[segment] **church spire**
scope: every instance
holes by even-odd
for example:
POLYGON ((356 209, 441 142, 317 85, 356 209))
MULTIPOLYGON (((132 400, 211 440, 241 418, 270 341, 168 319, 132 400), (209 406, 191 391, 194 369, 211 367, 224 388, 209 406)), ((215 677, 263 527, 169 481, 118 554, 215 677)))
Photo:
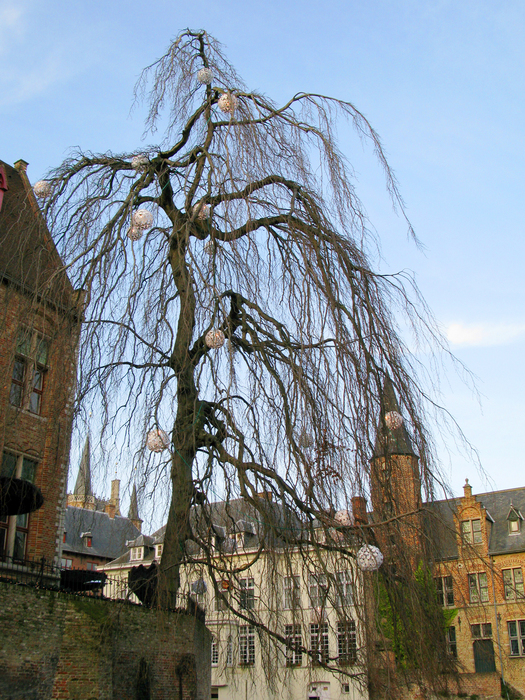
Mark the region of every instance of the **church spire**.
POLYGON ((137 529, 141 530, 142 522, 144 522, 140 519, 138 511, 138 502, 137 495, 136 484, 134 483, 131 496, 129 509, 128 514, 128 519, 134 524, 137 529))
POLYGON ((380 415, 373 456, 376 457, 385 457, 391 455, 408 455, 417 456, 412 446, 410 438, 401 415, 400 409, 390 377, 387 375, 384 382, 381 400, 380 415))
POLYGON ((81 496, 93 496, 91 482, 90 446, 90 436, 88 431, 83 451, 74 490, 74 495, 81 496))

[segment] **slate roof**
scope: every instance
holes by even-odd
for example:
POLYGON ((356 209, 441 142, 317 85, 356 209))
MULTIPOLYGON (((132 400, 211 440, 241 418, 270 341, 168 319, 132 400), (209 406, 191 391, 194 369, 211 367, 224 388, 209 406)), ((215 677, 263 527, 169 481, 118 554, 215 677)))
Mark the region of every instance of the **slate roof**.
MULTIPOLYGON (((489 554, 492 555, 525 551, 525 522, 522 522, 519 534, 509 534, 508 523, 508 517, 511 506, 525 517, 525 487, 485 493, 475 495, 476 500, 482 504, 487 512, 489 540, 489 554)), ((438 501, 424 506, 427 511, 427 531, 435 547, 435 556, 440 559, 457 558, 458 553, 453 516, 461 500, 458 498, 445 501, 438 501)))
POLYGON ((105 558, 111 560, 121 556, 127 549, 126 542, 139 536, 140 532, 127 517, 116 516, 112 520, 106 512, 94 511, 70 506, 66 508, 65 521, 66 540, 63 546, 64 552, 68 552, 105 558), (80 535, 90 531, 92 538, 92 546, 88 548, 80 535))
POLYGON ((4 194, 0 217, 0 278, 67 308, 71 308, 74 294, 63 265, 34 196, 25 172, 19 172, 8 164, 0 160, 0 164, 6 173, 8 189, 4 194))

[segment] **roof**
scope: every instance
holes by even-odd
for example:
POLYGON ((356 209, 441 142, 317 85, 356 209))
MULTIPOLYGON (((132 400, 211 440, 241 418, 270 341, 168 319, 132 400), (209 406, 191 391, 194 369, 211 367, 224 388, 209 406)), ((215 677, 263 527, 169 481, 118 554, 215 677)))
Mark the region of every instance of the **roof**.
POLYGON ((68 506, 65 512, 65 525, 66 539, 63 547, 63 551, 109 559, 115 559, 127 551, 126 542, 139 536, 140 532, 128 518, 117 516, 110 518, 108 514, 104 512, 84 509, 68 506), (92 546, 88 548, 82 537, 82 533, 91 533, 92 541, 92 546))
POLYGON ((78 473, 73 494, 77 495, 93 496, 91 482, 90 451, 90 437, 88 432, 84 446, 78 473))
MULTIPOLYGON (((489 555, 519 552, 525 551, 525 525, 521 528, 519 533, 509 535, 508 518, 511 506, 520 513, 525 513, 525 487, 491 492, 475 494, 476 501, 482 504, 487 513, 489 540, 489 555)), ((438 559, 457 558, 458 552, 455 531, 454 516, 461 502, 462 498, 456 498, 426 504, 427 516, 427 530, 435 547, 435 555, 438 559)))
POLYGON ((385 416, 389 413, 394 412, 401 415, 400 409, 391 379, 387 376, 384 383, 382 397, 381 395, 380 416, 376 436, 376 440, 373 455, 375 457, 385 457, 388 455, 410 455, 417 456, 412 446, 410 438, 404 420, 399 427, 389 428, 386 423, 385 416))
POLYGON ((22 165, 21 172, 0 160, 0 164, 6 175, 8 189, 4 193, 0 216, 0 278, 52 302, 70 309, 73 305, 73 289, 67 277, 63 263, 58 253, 39 208, 22 165))

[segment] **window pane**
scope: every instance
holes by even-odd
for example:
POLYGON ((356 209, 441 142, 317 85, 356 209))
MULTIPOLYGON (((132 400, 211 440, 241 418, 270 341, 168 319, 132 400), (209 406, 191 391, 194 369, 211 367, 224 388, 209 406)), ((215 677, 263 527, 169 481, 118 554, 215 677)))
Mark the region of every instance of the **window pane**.
POLYGON ((39 370, 38 369, 33 372, 32 385, 33 389, 41 391, 42 390, 43 382, 43 373, 39 370))
POLYGON ((509 636, 513 637, 517 637, 517 625, 516 621, 509 621, 508 624, 509 636))
POLYGON ((25 362, 19 359, 15 359, 13 370, 13 374, 12 377, 14 381, 22 383, 24 381, 25 371, 25 362))
POLYGON ((22 470, 21 477, 29 481, 34 482, 36 472, 37 462, 28 458, 24 457, 23 460, 22 470))
POLYGON ((491 623, 486 623, 482 625, 483 636, 486 637, 492 637, 492 628, 491 623))
POLYGON ((481 629, 480 624, 475 624, 471 625, 471 634, 473 638, 480 638, 481 636, 481 629))
POLYGON ((15 534, 15 539, 13 553, 13 558, 20 560, 24 559, 25 553, 26 537, 27 533, 18 531, 15 534))
POLYGON ((12 383, 10 391, 10 404, 17 407, 22 407, 23 386, 12 383))
POLYGON ((25 513, 24 514, 20 514, 16 516, 17 527, 27 528, 28 519, 28 515, 29 514, 25 513))
POLYGON ((16 455, 10 453, 4 452, 3 454, 1 470, 0 475, 2 476, 15 477, 16 475, 17 458, 16 455))
POLYGON ((30 355, 31 347, 31 336, 30 332, 26 331, 20 331, 18 337, 16 352, 23 355, 28 356, 30 355))
POLYGON ((38 415, 40 414, 41 398, 41 394, 33 391, 30 395, 29 404, 29 411, 33 413, 38 415))
POLYGON ((462 521, 461 525, 462 529, 462 535, 465 542, 470 543, 472 542, 472 540, 471 521, 462 521))
POLYGON ((47 364, 48 356, 48 349, 49 345, 47 340, 43 338, 39 337, 37 343, 35 357, 36 361, 40 364, 45 365, 47 364))
POLYGON ((472 520, 473 542, 476 543, 481 543, 482 541, 481 526, 481 522, 478 518, 478 520, 472 520))

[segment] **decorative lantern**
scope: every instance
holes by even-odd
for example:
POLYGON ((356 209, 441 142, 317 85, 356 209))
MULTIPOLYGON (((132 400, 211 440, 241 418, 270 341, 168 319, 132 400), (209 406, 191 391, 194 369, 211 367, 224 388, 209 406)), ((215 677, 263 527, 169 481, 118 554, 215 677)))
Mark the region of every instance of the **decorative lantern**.
POLYGON ((353 518, 351 512, 347 510, 341 510, 335 513, 335 519, 341 526, 348 527, 353 526, 353 518))
POLYGON ((225 341, 225 337, 223 331, 219 329, 212 329, 206 334, 205 338, 205 342, 208 348, 217 349, 223 346, 225 341))
POLYGON ((387 426, 390 430, 394 430, 400 428, 403 423, 403 418, 399 412, 395 411, 390 411, 385 414, 385 422, 387 426))
POLYGON ((237 109, 238 105, 238 100, 236 96, 230 93, 223 93, 219 99, 218 104, 219 109, 224 113, 232 114, 237 109))
POLYGON ((298 442, 299 446, 303 449, 308 449, 312 447, 314 443, 312 436, 304 428, 300 433, 298 442))
POLYGON ((363 545, 359 550, 357 554, 357 564, 362 571, 377 571, 383 562, 384 557, 380 550, 376 547, 372 545, 363 545))
POLYGON ((151 227, 153 222, 153 214, 149 210, 143 209, 138 209, 133 215, 132 219, 133 223, 133 227, 138 229, 145 230, 151 227))
POLYGON ((128 238, 133 241, 138 241, 143 235, 143 230, 135 226, 133 226, 128 229, 127 234, 128 238))
POLYGON ((210 217, 210 206, 202 202, 197 202, 193 207, 193 214, 196 215, 197 220, 202 221, 210 217))
POLYGON ((170 443, 169 437, 166 432, 160 429, 154 429, 149 432, 147 436, 147 446, 150 451, 158 453, 163 451, 169 447, 170 443))
POLYGON ((208 68, 203 68, 198 71, 197 75, 197 79, 200 84, 205 85, 210 85, 213 79, 213 75, 212 71, 208 68))
POLYGON ((51 182, 45 180, 41 180, 36 182, 33 188, 34 193, 37 198, 41 199, 45 199, 51 194, 52 186, 51 182))
POLYGON ((149 163, 149 158, 147 154, 140 154, 135 156, 134 156, 131 162, 132 167, 135 171, 139 172, 144 171, 147 167, 149 163))

